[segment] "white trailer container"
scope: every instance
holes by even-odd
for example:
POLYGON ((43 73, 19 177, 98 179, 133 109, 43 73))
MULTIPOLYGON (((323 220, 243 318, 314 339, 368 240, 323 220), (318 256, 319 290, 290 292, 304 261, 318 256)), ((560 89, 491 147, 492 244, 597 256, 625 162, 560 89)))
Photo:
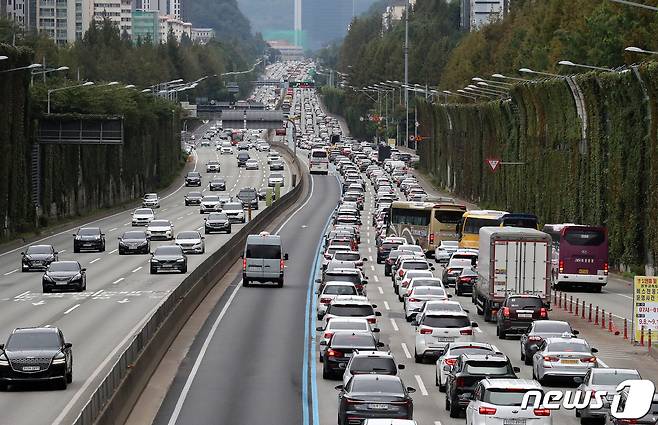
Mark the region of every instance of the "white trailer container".
POLYGON ((552 244, 550 235, 534 229, 510 227, 482 227, 479 232, 478 280, 474 288, 472 296, 479 314, 484 314, 486 321, 494 320, 495 315, 502 302, 508 294, 533 294, 540 295, 546 305, 550 306, 552 244))

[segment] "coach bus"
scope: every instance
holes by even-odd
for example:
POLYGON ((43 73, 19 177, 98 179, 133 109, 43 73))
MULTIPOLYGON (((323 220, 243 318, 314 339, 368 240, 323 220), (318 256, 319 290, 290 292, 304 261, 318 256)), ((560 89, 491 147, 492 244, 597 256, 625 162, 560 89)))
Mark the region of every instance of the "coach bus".
POLYGON ((501 220, 501 226, 513 227, 528 228, 539 230, 539 221, 537 216, 533 214, 523 213, 510 213, 504 215, 501 220))
POLYGON ((509 213, 504 211, 488 210, 472 210, 464 213, 458 225, 459 241, 459 248, 479 249, 479 231, 481 227, 490 226, 500 226, 502 222, 502 218, 509 213))

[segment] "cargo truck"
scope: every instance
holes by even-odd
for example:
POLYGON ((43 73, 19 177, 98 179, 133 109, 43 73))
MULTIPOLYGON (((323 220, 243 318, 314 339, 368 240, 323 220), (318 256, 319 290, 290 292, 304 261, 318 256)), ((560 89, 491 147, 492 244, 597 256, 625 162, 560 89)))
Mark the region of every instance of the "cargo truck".
POLYGON ((482 227, 479 231, 479 256, 477 268, 478 278, 472 293, 472 298, 476 306, 478 314, 484 315, 485 321, 494 321, 498 309, 508 294, 535 294, 540 296, 547 307, 550 308, 551 270, 552 244, 550 235, 534 229, 510 227, 482 227))

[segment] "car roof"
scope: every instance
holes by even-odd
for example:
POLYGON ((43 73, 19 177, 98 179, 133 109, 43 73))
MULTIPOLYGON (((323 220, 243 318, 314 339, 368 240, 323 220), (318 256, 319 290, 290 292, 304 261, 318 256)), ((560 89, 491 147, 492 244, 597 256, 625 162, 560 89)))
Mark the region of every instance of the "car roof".
POLYGON ((48 327, 23 327, 15 328, 12 332, 12 334, 17 333, 57 333, 59 332, 59 328, 55 327, 49 325, 48 327))
POLYGON ((639 372, 635 369, 612 368, 592 368, 591 371, 592 374, 610 374, 631 373, 635 373, 639 375, 639 372))
POLYGON ((429 311, 424 315, 427 317, 435 317, 442 316, 440 317, 451 316, 458 316, 462 317, 466 316, 467 318, 468 314, 464 311, 429 311))
POLYGON ((332 286, 347 286, 354 287, 354 284, 350 282, 340 281, 326 281, 324 285, 326 289, 326 287, 331 285, 332 286))
POLYGON ((547 344, 555 343, 560 342, 567 343, 571 343, 585 345, 589 345, 585 339, 579 338, 567 337, 564 336, 560 337, 554 337, 546 338, 545 340, 547 344))
POLYGON ((492 360, 499 361, 503 360, 507 361, 508 357, 504 353, 500 352, 488 354, 461 354, 460 357, 465 361, 473 360, 476 361, 481 361, 492 360))
POLYGON ((332 323, 345 322, 359 322, 368 324, 367 319, 362 317, 349 317, 337 316, 329 319, 328 326, 332 323))
POLYGON ((382 358, 389 358, 393 359, 393 356, 391 352, 381 351, 359 350, 355 350, 355 351, 352 357, 359 357, 382 358))
POLYGON ((353 380, 357 380, 380 381, 395 381, 400 382, 401 380, 400 376, 391 375, 369 374, 357 374, 352 377, 353 380))
POLYGON ((542 386, 537 381, 530 379, 521 379, 499 378, 486 378, 480 381, 481 385, 486 389, 496 388, 509 389, 535 389, 542 390, 542 386))
POLYGON ((360 274, 359 270, 355 268, 336 268, 329 271, 325 274, 345 274, 347 275, 360 274))

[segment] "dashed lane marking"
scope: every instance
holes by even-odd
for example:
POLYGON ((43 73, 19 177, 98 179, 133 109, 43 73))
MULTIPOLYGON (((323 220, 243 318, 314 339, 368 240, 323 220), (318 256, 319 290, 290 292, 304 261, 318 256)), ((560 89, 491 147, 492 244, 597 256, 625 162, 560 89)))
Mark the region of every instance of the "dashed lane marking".
POLYGON ((96 258, 91 261, 90 260, 90 264, 92 264, 100 260, 102 258, 98 257, 100 258, 96 258))
POLYGON ((107 231, 110 232, 117 230, 117 228, 115 227, 110 229, 107 231))
POLYGON ((142 269, 142 266, 140 266, 138 267, 133 270, 132 269, 132 273, 134 273, 142 269))
POLYGON ((390 321, 392 326, 395 331, 399 331, 399 328, 396 322, 395 323, 395 319, 391 318, 390 317, 390 321))
POLYGON ((384 305, 386 310, 390 310, 390 307, 387 301, 384 301, 384 305))
POLYGON ((18 269, 14 269, 6 273, 3 274, 6 276, 10 275, 18 271, 18 269))
POLYGON ((407 347, 406 343, 401 343, 401 346, 404 353, 407 359, 411 359, 412 357, 407 347))
POLYGON ((380 285, 378 288, 379 293, 383 295, 384 294, 383 289, 380 285))
POLYGON ((122 277, 112 282, 112 284, 117 284, 125 279, 122 277))
POLYGON ((79 307, 80 307, 80 304, 77 304, 72 307, 66 310, 63 314, 66 315, 73 311, 79 307))
POLYGON ((420 391, 423 396, 428 396, 428 392, 420 375, 414 375, 415 379, 418 384, 420 391))
POLYGON ((108 252, 108 255, 112 254, 118 250, 119 249, 115 249, 113 250, 108 252))

